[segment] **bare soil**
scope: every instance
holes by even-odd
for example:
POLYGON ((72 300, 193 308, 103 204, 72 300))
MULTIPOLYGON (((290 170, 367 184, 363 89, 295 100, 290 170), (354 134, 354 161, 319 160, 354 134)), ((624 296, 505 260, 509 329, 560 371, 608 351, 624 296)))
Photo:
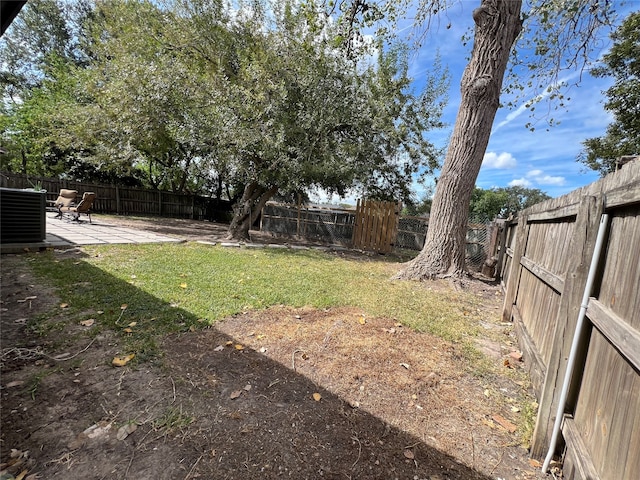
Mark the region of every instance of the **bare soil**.
MULTIPOLYGON (((387 318, 367 318, 358 309, 291 309, 283 306, 236 315, 208 329, 166 337, 158 361, 117 368, 110 364, 118 350, 117 339, 105 333, 92 339, 66 320, 53 291, 35 281, 28 264, 38 256, 8 255, 2 256, 1 472, 18 478, 113 479, 250 479, 254 478, 331 479, 544 479, 522 445, 522 407, 530 401, 527 378, 515 358, 511 328, 499 323, 500 294, 496 286, 471 282, 466 287, 475 292, 487 337, 479 345, 494 368, 475 373, 463 359, 462 346, 406 328, 387 318), (46 323, 57 327, 36 335, 28 326, 40 315, 49 314, 46 323)), ((175 234, 191 240, 203 234, 201 226, 187 222, 189 227, 175 234)), ((447 283, 432 283, 431 288, 451 289, 447 283)))

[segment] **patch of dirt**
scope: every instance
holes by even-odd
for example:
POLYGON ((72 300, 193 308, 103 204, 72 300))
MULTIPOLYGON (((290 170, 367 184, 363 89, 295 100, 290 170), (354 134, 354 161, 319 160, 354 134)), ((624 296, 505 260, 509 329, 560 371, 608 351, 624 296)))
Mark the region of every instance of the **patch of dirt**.
MULTIPOLYGON (((234 479, 238 478, 349 479, 523 479, 546 478, 529 463, 526 450, 520 446, 518 406, 529 400, 522 377, 504 368, 504 375, 488 374, 477 376, 464 367, 462 347, 429 335, 414 332, 388 318, 365 318, 358 309, 293 309, 281 307, 234 316, 209 329, 167 337, 162 346, 162 357, 155 363, 143 363, 117 368, 110 361, 118 352, 118 339, 107 333, 92 337, 76 325, 69 325, 52 291, 35 282, 28 265, 36 256, 2 256, 2 289, 1 470, 43 478, 86 479, 234 479), (47 312, 50 329, 37 334, 30 329, 34 319, 47 312)), ((483 322, 503 338, 502 353, 508 356, 511 340, 495 314, 501 300, 493 286, 475 285, 483 322)), ((433 288, 447 289, 446 283, 433 284, 433 288)), ((503 358, 491 360, 501 369, 503 358)))

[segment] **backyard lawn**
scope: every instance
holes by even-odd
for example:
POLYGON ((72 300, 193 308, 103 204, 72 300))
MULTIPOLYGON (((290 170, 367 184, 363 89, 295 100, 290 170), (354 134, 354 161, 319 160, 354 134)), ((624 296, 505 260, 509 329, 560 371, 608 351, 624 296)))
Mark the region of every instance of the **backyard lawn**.
POLYGON ((41 478, 411 478, 538 478, 537 465, 527 459, 526 443, 535 409, 509 326, 500 323, 501 292, 496 286, 472 280, 457 288, 446 282, 405 282, 390 280, 400 264, 384 257, 308 249, 226 248, 189 242, 182 244, 106 246, 2 257, 2 463, 14 476, 39 474, 41 478))

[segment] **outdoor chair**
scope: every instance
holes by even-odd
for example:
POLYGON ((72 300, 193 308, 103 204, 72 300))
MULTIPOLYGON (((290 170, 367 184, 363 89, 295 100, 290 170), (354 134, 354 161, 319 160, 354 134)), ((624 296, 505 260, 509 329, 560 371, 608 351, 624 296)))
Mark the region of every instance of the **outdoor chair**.
POLYGON ((85 192, 80 203, 76 206, 68 206, 59 208, 61 215, 65 215, 70 216, 72 220, 80 222, 80 215, 83 214, 88 216, 90 224, 91 222, 91 209, 93 205, 96 195, 94 192, 85 192))
POLYGON ((47 201, 51 206, 56 209, 57 213, 56 218, 60 218, 63 214, 60 208, 66 207, 70 207, 74 205, 78 193, 76 190, 60 189, 59 195, 55 201, 47 201))

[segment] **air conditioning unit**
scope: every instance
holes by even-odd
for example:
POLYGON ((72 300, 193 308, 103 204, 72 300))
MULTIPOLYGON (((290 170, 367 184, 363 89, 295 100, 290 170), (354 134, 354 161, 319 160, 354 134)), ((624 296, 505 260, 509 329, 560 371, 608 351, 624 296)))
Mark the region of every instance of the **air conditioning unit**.
POLYGON ((44 241, 46 237, 46 220, 45 216, 46 206, 46 192, 4 188, 0 188, 0 243, 31 243, 44 241))

